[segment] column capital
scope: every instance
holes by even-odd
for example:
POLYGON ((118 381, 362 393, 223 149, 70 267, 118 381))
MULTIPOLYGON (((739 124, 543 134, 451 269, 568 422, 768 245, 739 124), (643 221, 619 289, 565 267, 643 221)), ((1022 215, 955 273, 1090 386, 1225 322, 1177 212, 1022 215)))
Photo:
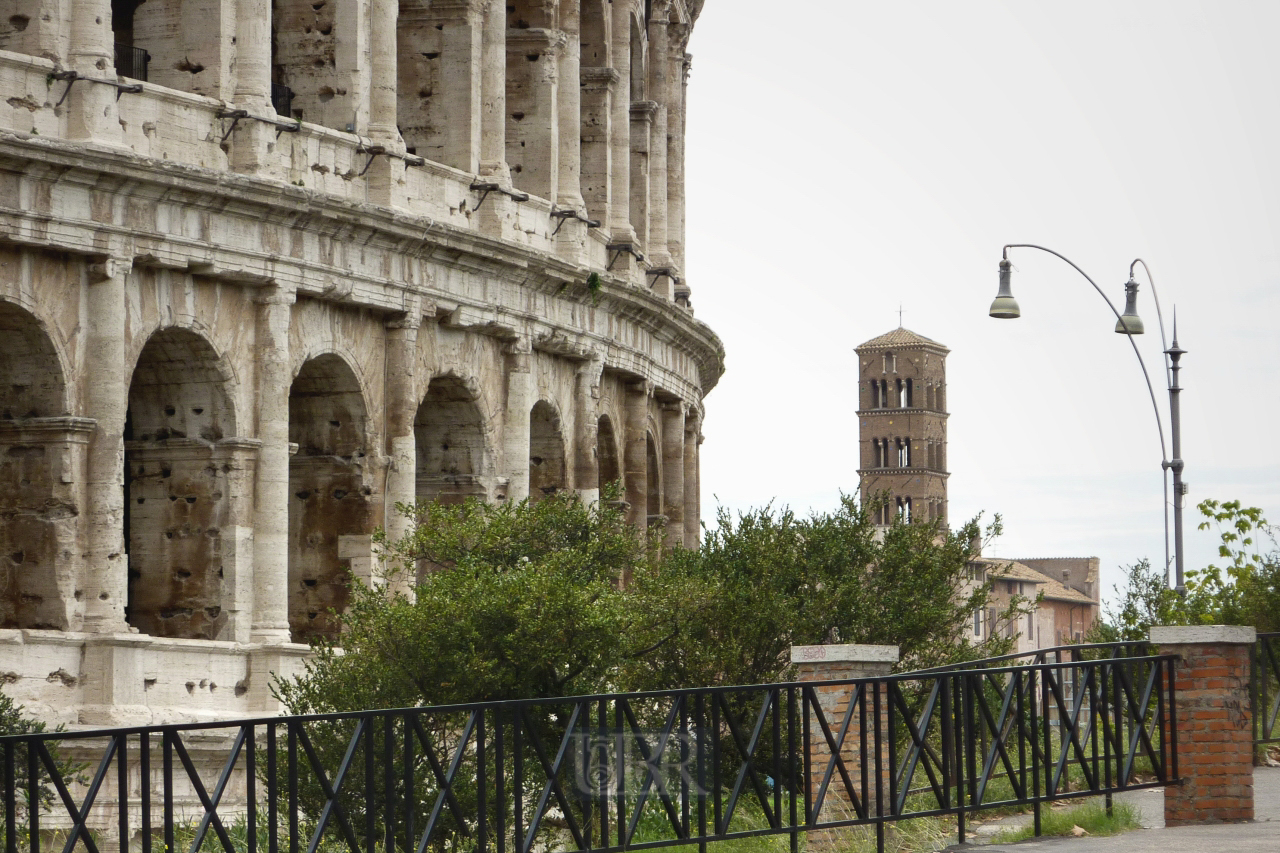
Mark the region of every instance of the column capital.
POLYGON ((97 256, 91 260, 87 267, 88 278, 91 284, 97 284, 129 274, 132 270, 133 262, 132 257, 112 256, 97 256))
POLYGON ((253 297, 254 302, 264 305, 293 305, 296 301, 296 288, 274 284, 261 287, 257 290, 253 297))

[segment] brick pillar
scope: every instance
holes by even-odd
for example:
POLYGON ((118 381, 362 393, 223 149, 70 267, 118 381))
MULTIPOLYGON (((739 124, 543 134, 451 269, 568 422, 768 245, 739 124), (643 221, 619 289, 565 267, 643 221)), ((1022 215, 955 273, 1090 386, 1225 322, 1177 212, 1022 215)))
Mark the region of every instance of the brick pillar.
MULTIPOLYGON (((861 645, 834 645, 791 646, 791 662, 797 669, 796 682, 836 682, 889 675, 899 658, 898 646, 861 645)), ((862 715, 855 710, 841 749, 844 764, 857 791, 861 784, 860 744, 866 739, 868 754, 874 756, 874 741, 877 723, 874 713, 874 692, 866 692, 867 725, 865 731, 861 725, 862 715)), ((837 735, 855 688, 852 684, 823 684, 814 688, 818 702, 833 737, 837 735)), ((810 788, 815 805, 831 754, 814 713, 809 722, 810 788)), ((855 814, 837 768, 832 776, 822 808, 814 817, 818 820, 838 820, 855 814)), ((878 810, 876 805, 875 768, 870 768, 868 774, 868 809, 870 814, 888 811, 889 777, 891 770, 886 763, 882 770, 882 801, 878 810)), ((846 846, 838 830, 808 833, 808 845, 811 850, 839 849, 846 846)), ((887 698, 881 686, 881 698, 879 722, 882 746, 887 757, 887 698)))
POLYGON ((1216 626, 1153 627, 1149 637, 1162 654, 1175 654, 1180 658, 1176 667, 1176 730, 1180 784, 1171 784, 1165 787, 1165 825, 1172 826, 1252 820, 1254 816, 1252 719, 1249 693, 1251 648, 1257 638, 1254 627, 1216 626))

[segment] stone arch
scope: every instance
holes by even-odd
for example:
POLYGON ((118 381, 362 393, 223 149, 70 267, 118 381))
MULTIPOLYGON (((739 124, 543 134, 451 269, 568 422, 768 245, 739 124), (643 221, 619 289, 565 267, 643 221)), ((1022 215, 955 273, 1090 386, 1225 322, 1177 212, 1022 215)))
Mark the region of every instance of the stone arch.
POLYGON ((62 416, 69 413, 65 375, 62 359, 43 323, 27 309, 10 302, 0 301, 0 421, 62 416))
POLYGON ((290 461, 289 546, 289 621, 294 642, 336 637, 339 629, 338 614, 348 606, 352 578, 370 580, 372 565, 371 538, 373 515, 370 504, 373 491, 367 455, 367 410, 359 377, 346 360, 331 351, 306 359, 291 385, 289 403, 289 437, 296 450, 290 461))
POLYGON ((128 569, 127 623, 148 635, 187 639, 231 639, 237 547, 234 531, 238 515, 247 514, 247 509, 235 506, 234 495, 247 493, 253 470, 244 448, 223 440, 236 435, 236 419, 230 387, 235 381, 226 363, 207 338, 188 328, 169 326, 153 332, 139 352, 132 374, 124 432, 125 457, 124 522, 128 569))
POLYGON ((656 522, 663 513, 661 477, 662 473, 661 460, 653 432, 646 430, 646 463, 647 471, 646 494, 646 504, 647 524, 651 525, 656 522))
POLYGON ((70 555, 77 552, 75 519, 79 513, 72 486, 62 480, 72 472, 57 470, 60 446, 87 441, 86 431, 75 432, 72 419, 64 417, 68 411, 63 365, 55 344, 35 315, 15 304, 0 301, 0 628, 67 629, 70 599, 66 585, 70 555))
POLYGON ((601 490, 608 484, 616 482, 622 479, 622 475, 617 438, 611 418, 606 414, 598 418, 597 439, 598 486, 601 490))
POLYGON ((417 458, 416 467, 416 496, 418 500, 458 503, 468 496, 487 497, 486 482, 490 467, 484 418, 479 403, 478 388, 452 373, 432 378, 415 418, 414 427, 417 458))
POLYGON ((567 488, 567 470, 562 426, 559 414, 551 404, 541 399, 533 407, 530 418, 529 494, 531 502, 537 502, 543 498, 567 488))

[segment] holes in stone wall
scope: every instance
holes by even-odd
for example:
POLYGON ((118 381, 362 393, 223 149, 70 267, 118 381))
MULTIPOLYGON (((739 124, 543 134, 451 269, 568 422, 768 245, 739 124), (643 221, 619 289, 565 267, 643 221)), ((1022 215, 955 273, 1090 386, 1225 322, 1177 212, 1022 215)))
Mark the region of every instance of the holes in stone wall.
POLYGON ((437 500, 443 503, 459 503, 468 496, 485 497, 486 491, 482 478, 487 468, 483 421, 475 394, 460 377, 444 376, 433 379, 415 417, 414 427, 417 457, 416 468, 416 495, 419 500, 437 500))
POLYGON ((545 401, 539 401, 532 409, 530 420, 530 445, 529 488, 530 500, 535 503, 545 497, 565 489, 567 485, 567 476, 564 443, 559 416, 551 405, 545 401))
POLYGON ((168 328, 153 334, 141 351, 131 381, 125 431, 125 537, 129 560, 126 620, 144 634, 187 639, 220 639, 228 621, 223 609, 222 529, 231 523, 227 476, 220 463, 225 452, 216 444, 225 434, 235 434, 235 419, 228 392, 229 375, 208 341, 188 329, 168 328))
POLYGON ((616 482, 622 479, 619 456, 617 437, 611 420, 608 415, 601 415, 598 421, 597 439, 598 465, 598 487, 602 490, 607 484, 616 482))
POLYGON ((55 478, 53 469, 54 449, 48 446, 64 436, 52 431, 45 440, 27 431, 42 419, 65 415, 63 371, 55 349, 34 315, 14 305, 0 302, 0 628, 66 629, 68 613, 56 581, 56 568, 62 549, 75 540, 75 522, 79 512, 67 487, 55 478))
POLYGON ((655 523, 663 513, 661 478, 661 463, 653 433, 646 433, 646 462, 647 472, 646 495, 646 507, 649 525, 655 523))
POLYGON ((338 615, 349 603, 353 554, 358 547, 349 544, 372 533, 370 498, 372 491, 366 487, 366 408, 358 379, 346 362, 335 354, 326 354, 307 361, 291 385, 289 404, 290 441, 298 445, 298 453, 290 459, 290 493, 296 497, 289 503, 289 623, 294 642, 336 637, 339 629, 338 615))

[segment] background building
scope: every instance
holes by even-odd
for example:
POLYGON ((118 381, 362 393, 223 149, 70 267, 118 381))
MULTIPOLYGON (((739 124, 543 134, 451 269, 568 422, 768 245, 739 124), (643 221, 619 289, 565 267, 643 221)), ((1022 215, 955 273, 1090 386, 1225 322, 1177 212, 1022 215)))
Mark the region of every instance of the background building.
POLYGON ((688 40, 701 0, 356 0, 352 3, 9 0, 0 15, 0 574, 0 658, 8 693, 43 719, 76 725, 171 721, 273 712, 270 674, 292 672, 311 637, 332 635, 352 576, 377 580, 373 529, 404 530, 394 504, 423 498, 517 500, 571 489, 593 499, 603 482, 622 479, 633 522, 665 518, 673 541, 694 543, 699 531, 698 449, 704 397, 724 370, 720 340, 693 316, 684 269, 684 114, 688 40))
MULTIPOLYGON (((947 521, 946 356, 950 351, 941 344, 901 327, 856 346, 859 367, 860 489, 864 505, 880 501, 874 521, 886 526, 894 520, 947 521)), ((973 614, 973 637, 980 642, 997 630, 1017 639, 1017 652, 1081 641, 1100 614, 1099 559, 1089 557, 1015 560, 977 559, 969 567, 975 583, 990 578, 995 581, 991 607, 973 614), (1011 624, 996 624, 996 616, 1016 597, 1040 603, 1011 624)))
POLYGON ((901 327, 855 347, 859 365, 860 485, 864 503, 882 497, 886 499, 879 509, 876 522, 885 526, 895 515, 906 520, 947 520, 946 409, 945 346, 901 327))

